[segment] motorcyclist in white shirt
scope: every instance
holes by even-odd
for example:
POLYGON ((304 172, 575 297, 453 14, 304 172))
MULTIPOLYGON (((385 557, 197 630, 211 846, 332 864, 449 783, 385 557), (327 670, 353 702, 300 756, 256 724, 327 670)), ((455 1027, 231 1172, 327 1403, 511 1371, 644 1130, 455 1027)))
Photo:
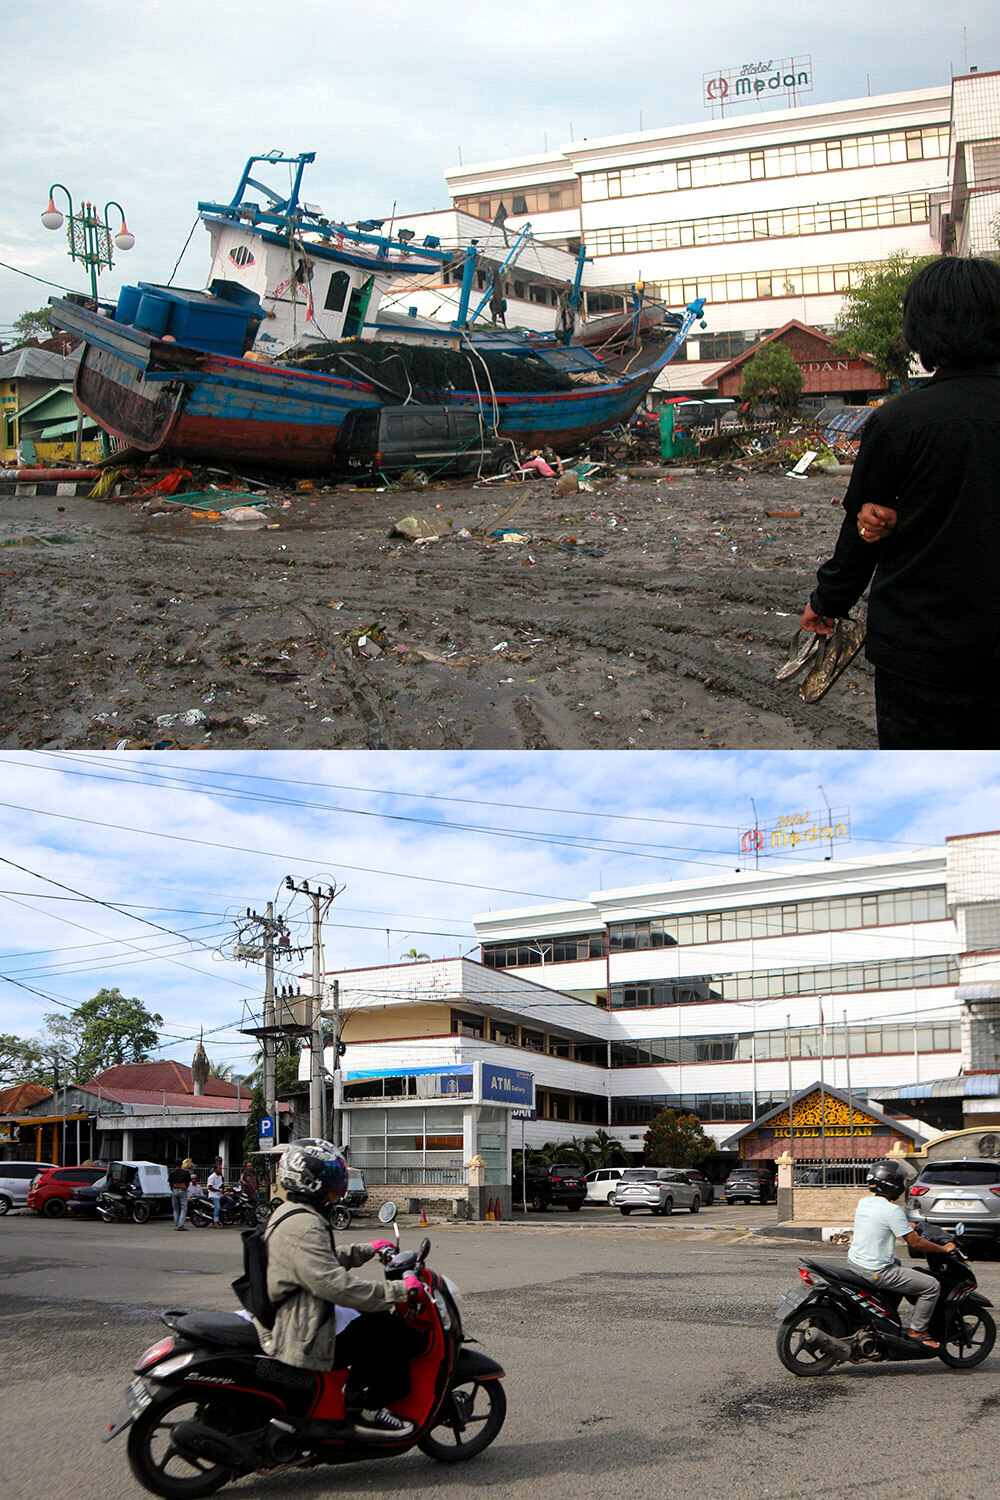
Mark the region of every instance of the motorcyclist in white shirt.
POLYGON ((955 1249, 953 1241, 941 1246, 925 1240, 913 1227, 898 1202, 905 1189, 905 1175, 898 1162, 884 1161, 873 1164, 867 1175, 867 1185, 872 1196, 859 1202, 855 1215, 853 1236, 847 1259, 855 1273, 871 1281, 874 1289, 900 1292, 915 1302, 908 1336, 932 1351, 940 1345, 928 1337, 927 1330, 941 1290, 940 1283, 930 1275, 902 1265, 894 1254, 896 1238, 900 1238, 920 1253, 949 1253, 955 1249))

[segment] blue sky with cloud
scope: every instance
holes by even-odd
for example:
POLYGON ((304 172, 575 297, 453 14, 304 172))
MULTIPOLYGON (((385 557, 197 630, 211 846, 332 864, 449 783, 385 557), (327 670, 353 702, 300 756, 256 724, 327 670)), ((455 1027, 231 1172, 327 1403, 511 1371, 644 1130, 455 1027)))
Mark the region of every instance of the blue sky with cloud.
MULTIPOLYGON (((261 974, 223 955, 238 916, 273 899, 285 910, 284 876, 345 886, 323 928, 329 969, 398 961, 411 947, 435 957, 470 951, 476 944, 470 920, 475 913, 584 898, 599 888, 655 883, 697 873, 728 874, 740 865, 739 834, 753 825, 753 801, 762 825, 786 813, 823 814, 824 796, 836 812, 849 812, 852 856, 939 844, 949 835, 1000 827, 1000 753, 672 752, 379 753, 358 751, 138 755, 6 752, 0 755, 0 913, 0 1030, 29 1035, 40 1029, 42 1015, 116 985, 163 1015, 165 1051, 186 1060, 199 1027, 205 1026, 212 1057, 241 1065, 252 1048, 237 1032, 244 1001, 260 996, 261 974)), ((791 863, 822 857, 800 851, 767 857, 791 863)), ((306 941, 301 898, 288 915, 306 941)))
MULTIPOLYGON (((316 150, 306 195, 337 219, 412 213, 448 205, 443 173, 451 166, 554 149, 565 142, 707 119, 702 102, 702 73, 758 59, 812 55, 815 85, 806 103, 943 85, 968 62, 986 70, 998 65, 995 0, 959 0, 945 8, 931 0, 843 0, 837 5, 773 0, 766 9, 724 0, 650 5, 646 0, 481 0, 436 10, 391 0, 301 0, 287 12, 257 0, 32 0, 31 5, 5 7, 1 112, 5 187, 0 243, 0 265, 0 330, 25 309, 41 306, 52 290, 16 272, 84 290, 87 277, 67 257, 64 235, 45 232, 39 221, 50 182, 61 181, 78 200, 122 202, 137 244, 101 282, 108 296, 124 282, 167 280, 184 245, 200 199, 230 198, 245 158, 278 147, 289 153, 316 150)), ((207 236, 198 228, 178 279, 180 285, 205 284, 207 236)))

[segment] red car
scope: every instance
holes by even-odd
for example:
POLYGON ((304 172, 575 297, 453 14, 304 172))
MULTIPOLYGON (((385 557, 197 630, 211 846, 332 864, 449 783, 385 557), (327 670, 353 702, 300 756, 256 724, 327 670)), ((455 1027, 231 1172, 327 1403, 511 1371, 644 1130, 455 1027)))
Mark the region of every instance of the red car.
POLYGON ((106 1167, 63 1167, 53 1166, 44 1169, 35 1177, 29 1189, 27 1204, 29 1208, 53 1218, 60 1217, 66 1214, 71 1192, 74 1187, 90 1185, 106 1175, 106 1167))

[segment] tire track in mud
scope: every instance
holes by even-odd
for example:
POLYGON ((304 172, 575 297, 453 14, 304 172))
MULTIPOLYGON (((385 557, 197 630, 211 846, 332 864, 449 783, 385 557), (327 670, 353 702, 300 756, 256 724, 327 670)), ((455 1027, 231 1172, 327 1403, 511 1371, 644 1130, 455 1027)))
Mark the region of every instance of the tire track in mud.
MULTIPOLYGON (((745 668, 741 659, 720 654, 717 641, 697 639, 686 627, 647 626, 628 621, 617 624, 605 614, 597 619, 588 619, 585 613, 551 614, 539 610, 530 620, 505 616, 505 627, 540 630, 589 647, 641 659, 652 667, 709 683, 714 679, 725 678, 732 696, 756 709, 777 715, 809 735, 816 732, 815 710, 798 696, 796 683, 784 687, 745 668), (677 633, 685 636, 682 650, 674 644, 677 633), (665 646, 664 634, 672 644, 665 646)), ((851 716, 828 704, 824 712, 824 738, 829 734, 839 749, 872 748, 872 733, 851 716)))

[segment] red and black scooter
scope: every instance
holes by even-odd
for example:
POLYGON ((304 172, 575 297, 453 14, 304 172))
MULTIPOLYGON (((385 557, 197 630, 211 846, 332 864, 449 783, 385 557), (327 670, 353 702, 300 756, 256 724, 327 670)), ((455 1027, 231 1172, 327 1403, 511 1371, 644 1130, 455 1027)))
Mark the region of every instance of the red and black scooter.
MULTIPOLYGON (((263 1353, 253 1324, 238 1314, 168 1311, 161 1315, 171 1333, 141 1355, 123 1408, 108 1425, 105 1442, 128 1429, 128 1458, 135 1477, 148 1490, 169 1500, 208 1495, 238 1476, 395 1456, 414 1447, 443 1462, 465 1461, 484 1450, 500 1432, 506 1412, 502 1367, 488 1356, 468 1348, 462 1330, 456 1286, 424 1265, 431 1243, 426 1237, 417 1251, 401 1252, 397 1249, 385 1265, 388 1279, 416 1274, 429 1293, 416 1308, 399 1303, 394 1312, 426 1335, 426 1348, 411 1361, 411 1393, 390 1408, 417 1428, 402 1442, 365 1442, 349 1433, 343 1397, 346 1369, 321 1372, 287 1365, 263 1353)), ((386 1203, 378 1216, 383 1223, 393 1223, 396 1205, 386 1203)))
POLYGON ((937 1244, 956 1243, 954 1252, 927 1253, 927 1269, 942 1285, 927 1333, 940 1347, 932 1350, 906 1334, 898 1314, 903 1294, 878 1289, 843 1263, 836 1266, 804 1259, 800 1268, 801 1285, 781 1298, 786 1311, 777 1335, 777 1351, 782 1364, 796 1376, 823 1375, 840 1363, 939 1359, 952 1368, 972 1368, 988 1357, 997 1335, 988 1299, 977 1290, 976 1279, 959 1243, 965 1226, 958 1223, 953 1233, 923 1220, 913 1225, 922 1237, 937 1244))

